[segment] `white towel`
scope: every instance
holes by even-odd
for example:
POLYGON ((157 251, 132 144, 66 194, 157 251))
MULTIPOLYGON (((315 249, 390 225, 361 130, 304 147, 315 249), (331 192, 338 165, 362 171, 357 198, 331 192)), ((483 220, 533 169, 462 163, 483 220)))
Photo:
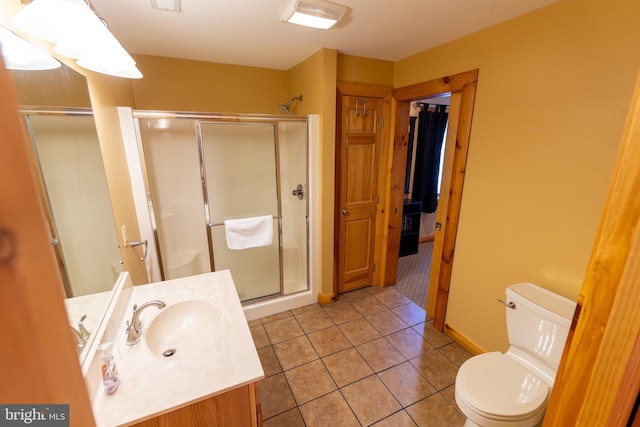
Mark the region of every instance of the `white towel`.
POLYGON ((263 216, 238 219, 228 220, 224 220, 227 244, 228 248, 234 250, 256 247, 268 246, 273 243, 273 217, 269 215, 263 216))

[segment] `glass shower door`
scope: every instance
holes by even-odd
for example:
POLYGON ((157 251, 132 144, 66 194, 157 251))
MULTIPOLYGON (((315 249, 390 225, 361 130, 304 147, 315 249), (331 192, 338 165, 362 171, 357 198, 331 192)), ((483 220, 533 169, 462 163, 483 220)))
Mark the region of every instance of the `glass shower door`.
POLYGON ((140 118, 139 125, 148 180, 149 191, 153 199, 152 215, 164 280, 179 278, 204 273, 211 271, 205 224, 205 216, 203 205, 199 153, 196 135, 196 122, 192 119, 164 118, 140 118))
POLYGON ((248 301, 281 293, 280 236, 280 219, 277 169, 276 126, 271 123, 204 123, 200 124, 203 155, 207 187, 206 202, 208 206, 213 264, 213 270, 230 269, 241 301, 248 301), (269 245, 239 249, 229 249, 225 231, 224 220, 252 218, 267 215, 272 218, 273 242, 269 245))

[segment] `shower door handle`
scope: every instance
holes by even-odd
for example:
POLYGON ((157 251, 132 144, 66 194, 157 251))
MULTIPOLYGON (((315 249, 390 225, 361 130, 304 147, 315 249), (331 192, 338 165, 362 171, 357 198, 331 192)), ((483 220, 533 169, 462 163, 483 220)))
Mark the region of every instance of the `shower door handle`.
POLYGON ((299 200, 302 200, 304 196, 304 192, 303 187, 301 184, 298 184, 296 188, 297 189, 292 190, 292 194, 293 196, 297 196, 299 200))
POLYGON ((342 211, 342 215, 344 216, 348 216, 349 215, 349 211, 347 209, 343 209, 342 211))

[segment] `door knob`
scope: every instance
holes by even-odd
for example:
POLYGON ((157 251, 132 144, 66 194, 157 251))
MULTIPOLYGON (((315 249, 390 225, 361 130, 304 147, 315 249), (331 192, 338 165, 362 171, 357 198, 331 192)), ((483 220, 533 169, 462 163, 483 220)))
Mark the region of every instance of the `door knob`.
POLYGON ((343 209, 342 212, 342 213, 344 216, 348 216, 349 214, 349 213, 347 209, 343 209))

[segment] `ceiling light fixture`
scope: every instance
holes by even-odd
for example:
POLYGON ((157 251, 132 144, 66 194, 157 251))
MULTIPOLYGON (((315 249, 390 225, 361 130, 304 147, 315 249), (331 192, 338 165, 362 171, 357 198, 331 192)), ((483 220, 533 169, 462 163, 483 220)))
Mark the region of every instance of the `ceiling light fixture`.
POLYGON ((161 10, 177 12, 181 12, 181 0, 150 0, 151 6, 152 8, 161 10))
POLYGON ((14 70, 48 70, 58 68, 61 66, 60 62, 44 51, 13 33, 0 25, 0 45, 6 68, 14 70))
POLYGON ((341 19, 347 12, 350 9, 346 6, 325 0, 294 0, 286 10, 283 16, 283 21, 304 26, 321 29, 329 29, 341 19))
POLYGON ((14 15, 11 21, 12 25, 19 30, 31 36, 50 42, 55 45, 54 52, 77 60, 79 66, 96 72, 124 78, 141 78, 142 75, 135 65, 135 62, 108 29, 104 21, 95 14, 89 5, 83 0, 34 0, 14 15))

